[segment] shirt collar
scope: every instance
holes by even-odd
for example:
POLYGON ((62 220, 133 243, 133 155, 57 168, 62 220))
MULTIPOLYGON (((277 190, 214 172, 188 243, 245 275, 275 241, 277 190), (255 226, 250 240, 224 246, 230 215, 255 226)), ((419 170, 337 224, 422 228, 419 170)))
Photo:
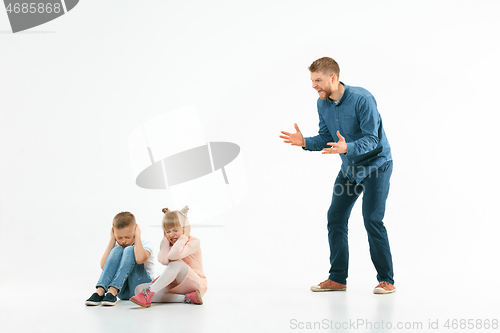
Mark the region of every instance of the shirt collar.
POLYGON ((338 102, 335 104, 338 106, 340 106, 342 102, 346 99, 346 97, 348 94, 349 87, 342 82, 340 81, 341 84, 344 85, 344 91, 342 96, 338 102))
POLYGON ((344 91, 342 97, 340 98, 338 102, 336 102, 328 98, 329 101, 337 106, 340 106, 341 104, 345 99, 347 95, 348 90, 348 86, 346 85, 341 81, 340 82, 344 87, 344 91))

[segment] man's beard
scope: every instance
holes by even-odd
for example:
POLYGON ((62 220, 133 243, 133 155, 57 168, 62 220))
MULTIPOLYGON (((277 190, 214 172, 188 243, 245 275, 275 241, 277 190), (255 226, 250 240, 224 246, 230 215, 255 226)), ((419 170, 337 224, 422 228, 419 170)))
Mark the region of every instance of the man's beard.
POLYGON ((331 95, 331 91, 329 90, 321 89, 319 90, 323 92, 323 94, 319 94, 318 92, 318 94, 320 98, 320 99, 324 100, 329 99, 327 98, 331 95))

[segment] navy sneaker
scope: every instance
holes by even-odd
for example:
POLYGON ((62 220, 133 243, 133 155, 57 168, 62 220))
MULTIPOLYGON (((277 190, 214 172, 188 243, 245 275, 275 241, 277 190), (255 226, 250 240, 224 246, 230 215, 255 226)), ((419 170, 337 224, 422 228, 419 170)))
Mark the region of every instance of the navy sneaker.
POLYGON ((86 300, 85 305, 90 306, 96 306, 100 305, 103 300, 105 296, 99 296, 98 293, 93 293, 91 297, 86 300))
POLYGON ((107 293, 104 297, 102 301, 102 305, 105 306, 112 306, 116 305, 117 301, 117 297, 110 293, 107 293))

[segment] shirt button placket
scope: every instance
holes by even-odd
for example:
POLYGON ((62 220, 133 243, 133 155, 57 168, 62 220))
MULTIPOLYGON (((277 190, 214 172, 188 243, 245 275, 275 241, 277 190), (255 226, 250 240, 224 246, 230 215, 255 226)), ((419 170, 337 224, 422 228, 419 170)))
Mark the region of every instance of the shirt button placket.
POLYGON ((339 117, 339 112, 338 108, 335 109, 336 113, 336 122, 337 128, 340 132, 339 117))

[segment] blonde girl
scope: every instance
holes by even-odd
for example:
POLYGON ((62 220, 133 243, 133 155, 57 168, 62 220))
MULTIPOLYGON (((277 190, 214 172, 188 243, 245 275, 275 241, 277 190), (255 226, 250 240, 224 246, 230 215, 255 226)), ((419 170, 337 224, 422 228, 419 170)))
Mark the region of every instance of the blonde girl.
POLYGON ((162 210, 164 214, 162 222, 164 237, 162 240, 158 257, 159 262, 166 266, 164 272, 152 282, 139 285, 135 288, 136 295, 129 300, 143 307, 150 307, 152 302, 158 303, 163 302, 181 302, 197 304, 202 304, 202 297, 205 293, 207 289, 207 281, 203 271, 202 258, 199 239, 189 234, 191 229, 187 215, 189 208, 186 206, 179 211, 170 211, 167 207, 162 210))

